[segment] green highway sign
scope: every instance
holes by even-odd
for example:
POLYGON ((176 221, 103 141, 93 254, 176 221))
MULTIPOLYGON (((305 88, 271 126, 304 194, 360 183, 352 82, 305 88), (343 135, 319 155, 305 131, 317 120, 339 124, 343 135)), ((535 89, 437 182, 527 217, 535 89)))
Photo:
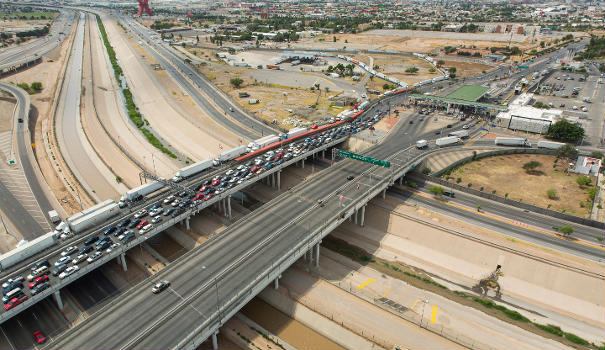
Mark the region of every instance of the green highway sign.
POLYGON ((521 69, 527 69, 530 67, 526 65, 518 65, 518 68, 521 69))
POLYGON ((338 150, 338 155, 342 157, 345 157, 377 165, 385 167, 390 168, 390 162, 370 157, 365 156, 351 152, 340 150, 338 150))

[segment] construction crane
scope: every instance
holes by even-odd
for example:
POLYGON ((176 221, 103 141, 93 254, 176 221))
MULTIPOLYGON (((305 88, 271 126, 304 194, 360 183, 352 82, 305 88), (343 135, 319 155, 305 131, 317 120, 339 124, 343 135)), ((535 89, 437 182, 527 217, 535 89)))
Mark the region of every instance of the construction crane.
POLYGON ((153 16, 153 14, 149 6, 149 4, 148 0, 138 0, 139 5, 138 10, 138 15, 139 17, 143 15, 144 11, 147 15, 152 16, 153 16))

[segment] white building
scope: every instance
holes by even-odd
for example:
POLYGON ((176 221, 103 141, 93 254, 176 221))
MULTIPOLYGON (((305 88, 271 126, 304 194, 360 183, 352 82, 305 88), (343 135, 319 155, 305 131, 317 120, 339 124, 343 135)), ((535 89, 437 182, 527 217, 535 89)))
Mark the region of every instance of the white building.
POLYGON ((530 106, 515 104, 511 104, 506 112, 500 112, 496 117, 496 122, 501 126, 505 126, 513 130, 525 131, 534 133, 543 134, 547 133, 550 125, 562 117, 562 110, 549 109, 551 110, 537 108, 530 106))

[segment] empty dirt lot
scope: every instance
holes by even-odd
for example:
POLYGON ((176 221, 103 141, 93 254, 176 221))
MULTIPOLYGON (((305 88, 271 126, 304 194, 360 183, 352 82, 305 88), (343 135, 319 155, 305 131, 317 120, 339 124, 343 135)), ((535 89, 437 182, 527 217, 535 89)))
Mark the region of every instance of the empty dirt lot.
POLYGON ((483 186, 483 191, 491 193, 495 190, 498 195, 504 196, 508 195, 509 199, 518 200, 535 205, 584 217, 589 215, 591 206, 585 189, 580 188, 576 181, 579 175, 565 172, 567 165, 567 159, 560 159, 555 163, 556 157, 548 155, 529 155, 517 154, 484 158, 464 165, 451 172, 450 181, 459 182, 460 186, 471 184, 472 188, 479 189, 483 186), (522 166, 529 161, 537 161, 542 165, 532 172, 526 172, 522 166), (554 189, 556 193, 556 199, 549 199, 546 192, 550 189, 554 189))

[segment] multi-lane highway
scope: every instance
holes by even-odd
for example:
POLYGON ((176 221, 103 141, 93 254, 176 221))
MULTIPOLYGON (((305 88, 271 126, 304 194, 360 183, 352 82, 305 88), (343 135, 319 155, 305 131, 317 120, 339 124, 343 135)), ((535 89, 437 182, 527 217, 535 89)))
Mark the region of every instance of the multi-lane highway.
POLYGON ((162 42, 151 38, 155 33, 144 27, 130 17, 117 14, 117 19, 128 28, 133 37, 139 40, 140 45, 146 49, 179 84, 208 116, 220 125, 240 136, 248 140, 256 139, 262 135, 277 134, 278 130, 263 123, 245 113, 225 95, 218 91, 216 87, 203 76, 193 67, 185 62, 162 42), (214 102, 208 104, 208 98, 214 102), (201 90, 206 96, 202 95, 201 90))
POLYGON ((74 12, 67 10, 61 10, 59 15, 54 21, 50 29, 49 36, 44 37, 32 40, 24 44, 7 48, 0 50, 0 69, 11 67, 30 61, 38 59, 43 55, 58 46, 66 36, 74 19, 74 12))

